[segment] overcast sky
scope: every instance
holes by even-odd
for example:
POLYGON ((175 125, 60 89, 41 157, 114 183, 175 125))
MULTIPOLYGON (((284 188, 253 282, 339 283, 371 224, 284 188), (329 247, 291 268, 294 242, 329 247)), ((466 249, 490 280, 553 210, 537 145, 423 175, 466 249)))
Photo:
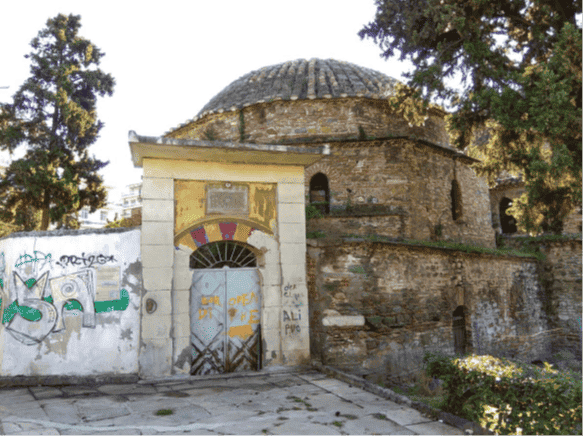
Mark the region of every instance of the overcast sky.
POLYGON ((350 62, 380 71, 399 80, 411 66, 395 60, 386 61, 380 57, 380 49, 370 40, 360 40, 357 33, 375 14, 374 0, 293 0, 289 1, 229 0, 202 0, 153 2, 120 0, 110 1, 21 0, 4 2, 0 14, 0 87, 9 85, 9 89, 0 89, 0 102, 7 102, 29 75, 29 62, 23 56, 30 52, 30 42, 45 25, 47 20, 60 13, 81 15, 81 34, 105 52, 100 68, 114 76, 116 84, 113 96, 102 98, 98 104, 98 115, 105 125, 98 140, 89 150, 98 157, 111 163, 102 171, 106 185, 115 188, 114 197, 128 184, 141 181, 142 169, 132 167, 127 133, 132 129, 141 135, 159 136, 196 115, 210 99, 237 78, 255 69, 299 58, 331 58, 350 62))

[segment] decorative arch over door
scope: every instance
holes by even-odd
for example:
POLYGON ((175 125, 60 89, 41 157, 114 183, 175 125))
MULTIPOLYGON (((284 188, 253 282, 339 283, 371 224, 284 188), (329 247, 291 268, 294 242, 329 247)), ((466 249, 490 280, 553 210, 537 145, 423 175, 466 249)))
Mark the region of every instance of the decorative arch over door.
POLYGON ((218 241, 201 246, 192 253, 190 259, 190 266, 193 270, 191 293, 191 336, 192 352, 191 375, 201 375, 261 369, 261 324, 260 283, 257 268, 257 259, 254 253, 247 245, 231 241, 218 241))
POLYGON ((236 241, 246 244, 249 239, 254 232, 261 232, 271 236, 273 235, 273 231, 269 228, 261 225, 253 221, 241 218, 220 217, 193 223, 174 235, 174 243, 176 247, 182 246, 192 251, 196 251, 201 247, 209 243, 227 241, 236 241))

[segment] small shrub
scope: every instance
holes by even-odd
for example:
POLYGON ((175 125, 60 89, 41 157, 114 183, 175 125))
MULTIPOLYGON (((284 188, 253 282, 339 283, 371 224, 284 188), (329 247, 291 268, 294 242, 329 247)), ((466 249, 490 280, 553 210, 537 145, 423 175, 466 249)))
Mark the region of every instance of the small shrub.
POLYGON ((326 204, 325 202, 314 202, 316 203, 307 204, 305 207, 306 220, 316 219, 321 218, 324 216, 321 211, 317 206, 319 205, 326 204))
POLYGON ((307 232, 306 234, 306 238, 309 239, 317 239, 324 238, 328 235, 322 231, 318 230, 318 231, 311 232, 307 232))
POLYGON ((172 409, 161 409, 154 413, 158 416, 164 416, 171 415, 174 413, 172 409))
POLYGON ((444 410, 475 422, 498 434, 580 434, 582 413, 581 396, 581 380, 555 370, 548 363, 543 369, 533 365, 501 359, 486 355, 482 356, 450 357, 441 355, 427 354, 424 359, 428 375, 438 377, 444 381, 446 395, 444 410))

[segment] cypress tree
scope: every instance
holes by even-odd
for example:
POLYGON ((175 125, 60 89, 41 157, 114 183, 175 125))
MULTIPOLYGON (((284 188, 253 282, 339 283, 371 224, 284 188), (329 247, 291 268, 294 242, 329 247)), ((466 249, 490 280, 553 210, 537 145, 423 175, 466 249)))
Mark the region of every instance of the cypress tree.
POLYGON ((11 162, 0 182, 0 219, 6 223, 19 224, 28 229, 38 225, 30 221, 40 213, 40 230, 46 230, 50 223, 62 222, 85 206, 89 207, 92 212, 105 205, 107 193, 98 171, 108 164, 88 154, 88 147, 96 141, 104 123, 97 118, 96 103, 98 96, 112 95, 115 82, 113 77, 98 68, 103 54, 97 46, 79 35, 81 16, 61 14, 47 21, 46 25, 31 42, 32 51, 24 57, 30 59, 30 76, 12 97, 13 102, 0 106, 0 149, 12 152, 19 147, 26 146, 25 157, 11 162))

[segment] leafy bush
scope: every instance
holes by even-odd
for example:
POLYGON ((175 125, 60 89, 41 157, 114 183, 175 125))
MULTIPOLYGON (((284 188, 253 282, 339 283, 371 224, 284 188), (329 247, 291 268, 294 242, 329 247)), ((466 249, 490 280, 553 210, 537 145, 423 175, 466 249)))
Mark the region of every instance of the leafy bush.
POLYGON ((306 220, 322 218, 324 216, 323 215, 317 205, 322 204, 326 204, 324 203, 313 203, 311 204, 307 204, 305 207, 306 220))
POLYGON ((429 354, 424 357, 427 375, 442 378, 445 387, 446 397, 444 410, 475 422, 498 434, 581 434, 582 405, 581 400, 581 382, 571 375, 554 370, 548 363, 542 368, 527 364, 514 362, 486 355, 482 356, 451 357, 435 354, 429 354))

